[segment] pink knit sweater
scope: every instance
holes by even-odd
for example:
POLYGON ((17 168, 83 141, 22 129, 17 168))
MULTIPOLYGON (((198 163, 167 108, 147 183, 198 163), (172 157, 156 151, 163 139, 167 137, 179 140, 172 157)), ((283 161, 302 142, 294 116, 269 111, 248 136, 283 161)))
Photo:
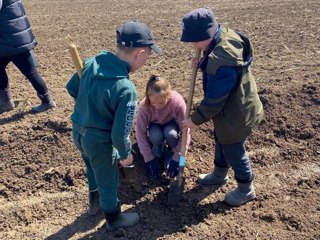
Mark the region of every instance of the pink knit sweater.
MULTIPOLYGON (((140 103, 139 108, 137 115, 136 128, 136 135, 138 143, 139 149, 144 158, 145 162, 151 161, 154 157, 151 151, 151 147, 148 138, 147 133, 148 127, 151 123, 164 124, 174 120, 178 123, 181 131, 181 123, 184 117, 186 110, 186 104, 183 98, 179 93, 175 91, 171 91, 171 96, 169 100, 165 106, 161 109, 157 109, 152 106, 148 107, 144 105, 145 101, 145 97, 140 103)), ((176 161, 179 161, 179 154, 181 146, 181 136, 174 151, 173 159, 176 161)), ((190 141, 190 134, 188 130, 188 135, 187 139, 188 145, 190 141)))

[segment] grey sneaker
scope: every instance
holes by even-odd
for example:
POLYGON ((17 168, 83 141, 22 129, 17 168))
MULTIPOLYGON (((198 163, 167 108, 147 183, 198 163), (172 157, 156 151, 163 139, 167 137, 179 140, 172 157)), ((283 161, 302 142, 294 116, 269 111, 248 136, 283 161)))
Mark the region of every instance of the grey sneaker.
POLYGON ((43 112, 52 108, 55 108, 57 106, 53 99, 53 98, 50 92, 48 92, 42 95, 38 94, 37 95, 41 101, 41 104, 37 105, 32 107, 31 111, 34 113, 38 113, 43 112))
POLYGON ((43 103, 33 106, 31 110, 34 113, 38 113, 43 112, 56 107, 57 106, 55 102, 53 101, 49 103, 43 103))

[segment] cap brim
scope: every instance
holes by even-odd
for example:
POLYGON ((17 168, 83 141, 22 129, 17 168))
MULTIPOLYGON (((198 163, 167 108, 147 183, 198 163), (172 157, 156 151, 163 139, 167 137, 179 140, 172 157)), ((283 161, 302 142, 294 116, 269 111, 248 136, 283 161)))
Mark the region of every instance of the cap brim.
POLYGON ((155 51, 155 53, 156 53, 160 55, 162 52, 162 50, 156 45, 154 44, 149 47, 155 51))
POLYGON ((182 32, 182 34, 180 40, 182 42, 198 42, 206 40, 214 37, 216 32, 217 32, 217 28, 213 27, 212 27, 205 30, 198 29, 194 30, 188 30, 184 29, 182 32))
POLYGON ((190 41, 190 37, 189 39, 188 34, 185 33, 185 31, 183 31, 180 41, 182 42, 192 42, 192 40, 190 41))

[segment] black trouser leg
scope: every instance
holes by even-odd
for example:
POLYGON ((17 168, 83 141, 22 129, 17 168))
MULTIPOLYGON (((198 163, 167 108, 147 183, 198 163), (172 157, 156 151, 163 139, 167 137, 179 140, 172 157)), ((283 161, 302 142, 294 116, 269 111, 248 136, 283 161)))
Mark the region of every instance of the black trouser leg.
POLYGON ((4 91, 5 90, 9 87, 8 76, 5 69, 8 64, 10 61, 11 60, 7 57, 0 57, 0 91, 4 91))
POLYGON ((12 61, 17 67, 21 72, 30 82, 39 95, 43 95, 47 93, 48 89, 46 84, 44 80, 40 75, 36 68, 37 68, 37 62, 35 56, 33 52, 28 52, 12 57, 11 56, 12 61))

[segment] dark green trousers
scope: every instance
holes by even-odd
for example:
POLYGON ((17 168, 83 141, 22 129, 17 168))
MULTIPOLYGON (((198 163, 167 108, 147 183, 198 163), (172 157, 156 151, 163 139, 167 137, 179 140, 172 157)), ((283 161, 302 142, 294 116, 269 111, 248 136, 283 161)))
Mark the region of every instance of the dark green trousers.
POLYGON ((75 123, 73 123, 73 139, 76 146, 80 151, 86 166, 86 170, 89 188, 92 191, 98 189, 100 206, 104 212, 113 212, 117 207, 118 201, 117 197, 118 193, 119 176, 118 165, 119 156, 117 151, 113 146, 111 142, 111 136, 110 132, 88 128, 88 129, 81 127, 75 123))

